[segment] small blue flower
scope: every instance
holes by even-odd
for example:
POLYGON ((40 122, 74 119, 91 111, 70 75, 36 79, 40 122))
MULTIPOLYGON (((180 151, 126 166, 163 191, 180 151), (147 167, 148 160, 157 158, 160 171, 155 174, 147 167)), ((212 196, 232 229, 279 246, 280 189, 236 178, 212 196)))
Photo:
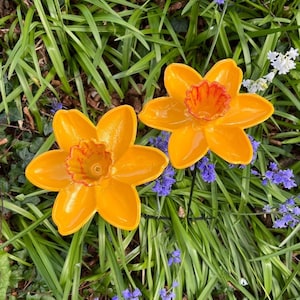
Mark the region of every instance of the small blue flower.
POLYGON ((264 212, 269 214, 270 212, 271 214, 272 208, 269 204, 267 206, 266 204, 263 208, 263 210, 264 212))
POLYGON ((177 250, 175 250, 172 252, 170 257, 168 261, 168 266, 171 266, 173 264, 177 264, 181 263, 181 252, 178 248, 177 250))
POLYGON ((289 210, 287 204, 286 206, 286 202, 285 204, 281 204, 278 209, 278 212, 281 214, 286 214, 289 210))
POLYGON ((285 204, 291 206, 295 205, 295 199, 294 198, 290 198, 288 199, 287 199, 285 203, 287 203, 285 204))
POLYGON ((278 171, 278 165, 274 162, 270 162, 269 165, 269 169, 275 172, 278 171))
POLYGON ((163 131, 156 137, 152 137, 149 139, 149 143, 153 146, 159 149, 164 152, 164 153, 168 155, 168 146, 170 135, 170 133, 165 131, 163 131))
POLYGON ((159 293, 162 300, 170 300, 174 299, 176 295, 175 294, 174 292, 169 292, 164 288, 160 290, 160 293, 159 293))
POLYGON ((215 165, 211 163, 207 157, 203 157, 199 162, 197 162, 196 166, 200 171, 201 176, 204 182, 210 183, 215 181, 216 179, 215 165))
POLYGON ((54 100, 54 102, 53 100, 51 104, 51 108, 50 112, 53 114, 55 114, 57 111, 62 109, 63 107, 62 103, 61 103, 56 100, 54 100))
POLYGON ((155 184, 152 188, 152 191, 156 192, 158 196, 166 196, 170 194, 172 186, 176 181, 174 177, 175 176, 175 172, 174 168, 170 165, 168 165, 160 176, 155 180, 155 184))
POLYGON ((297 186, 294 179, 294 175, 292 169, 280 170, 278 167, 276 163, 271 162, 269 165, 269 170, 266 171, 263 179, 262 184, 265 185, 269 182, 278 185, 283 185, 284 188, 290 189, 297 186))
POLYGON ((280 204, 277 208, 275 207, 271 207, 270 205, 266 205, 263 209, 264 213, 269 213, 274 212, 276 220, 275 220, 273 224, 273 228, 286 228, 288 227, 293 228, 298 224, 300 223, 300 207, 297 205, 296 200, 300 197, 293 197, 295 198, 290 198, 286 200, 283 204, 280 204))
POLYGON ((255 140, 251 135, 248 135, 250 141, 253 149, 253 154, 251 162, 251 164, 254 164, 257 158, 257 152, 260 145, 260 142, 255 140))
POLYGON ((142 295, 141 291, 137 288, 132 292, 131 293, 129 289, 124 290, 122 293, 123 296, 125 300, 139 300, 139 296, 143 296, 142 295))
MULTIPOLYGON (((122 295, 124 300, 139 300, 139 297, 143 295, 142 294, 141 291, 137 288, 132 292, 128 289, 127 289, 123 291, 122 290, 122 295)), ((111 299, 114 300, 120 300, 118 296, 115 296, 111 299)))
POLYGON ((224 4, 225 0, 214 0, 216 4, 220 4, 218 5, 223 4, 224 4))
POLYGON ((252 175, 256 176, 260 176, 260 174, 257 170, 253 169, 250 170, 250 171, 252 175))
MULTIPOLYGON (((155 180, 155 184, 152 189, 152 191, 156 192, 158 196, 168 196, 171 192, 172 185, 176 182, 175 177, 174 179, 175 173, 175 169, 169 164, 165 169, 163 173, 155 180)), ((169 132, 162 131, 157 137, 149 139, 150 144, 164 152, 167 156, 168 154, 168 144, 170 136, 169 132)))
POLYGON ((124 299, 130 299, 132 294, 129 289, 125 289, 127 290, 122 291, 122 296, 123 294, 124 299))
POLYGON ((138 297, 142 296, 142 295, 141 291, 137 288, 132 292, 132 297, 133 297, 135 298, 131 300, 138 300, 138 297))
POLYGON ((300 216, 300 207, 297 206, 292 209, 292 213, 296 216, 300 216))
POLYGON ((284 220, 282 219, 278 219, 274 221, 273 228, 286 228, 286 224, 284 220))
POLYGON ((176 287, 178 286, 178 282, 174 281, 172 284, 171 288, 168 291, 166 288, 162 288, 159 293, 160 296, 162 300, 170 300, 175 299, 176 295, 175 294, 172 290, 176 287))
POLYGON ((285 214, 282 218, 286 224, 288 224, 294 221, 294 218, 292 214, 290 213, 286 213, 288 214, 285 214))

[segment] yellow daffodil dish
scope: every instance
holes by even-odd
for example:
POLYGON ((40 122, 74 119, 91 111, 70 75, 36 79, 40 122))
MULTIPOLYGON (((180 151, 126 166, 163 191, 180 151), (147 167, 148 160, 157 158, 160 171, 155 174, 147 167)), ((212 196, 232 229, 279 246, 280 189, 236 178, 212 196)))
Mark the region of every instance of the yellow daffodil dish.
POLYGON ((36 157, 30 162, 26 169, 25 174, 28 180, 35 185, 43 189, 58 192, 53 208, 52 215, 54 221, 62 235, 72 234, 80 229, 97 211, 105 221, 116 227, 127 230, 135 229, 139 224, 141 212, 140 198, 135 186, 154 180, 161 174, 168 163, 168 159, 165 154, 156 148, 134 144, 137 130, 137 118, 132 106, 123 105, 112 109, 102 116, 96 126, 82 113, 77 110, 59 110, 55 115, 53 121, 53 130, 59 149, 51 150, 36 157))
POLYGON ((268 119, 274 112, 273 104, 257 94, 239 93, 242 80, 242 71, 232 59, 225 59, 218 62, 209 70, 207 74, 203 77, 194 69, 184 64, 174 63, 167 66, 164 75, 164 81, 168 96, 154 99, 145 104, 139 116, 140 120, 148 126, 158 129, 171 132, 168 148, 170 160, 175 168, 182 169, 192 165, 200 159, 210 150, 228 162, 234 164, 249 164, 252 158, 253 151, 250 141, 244 129, 254 126, 268 119))

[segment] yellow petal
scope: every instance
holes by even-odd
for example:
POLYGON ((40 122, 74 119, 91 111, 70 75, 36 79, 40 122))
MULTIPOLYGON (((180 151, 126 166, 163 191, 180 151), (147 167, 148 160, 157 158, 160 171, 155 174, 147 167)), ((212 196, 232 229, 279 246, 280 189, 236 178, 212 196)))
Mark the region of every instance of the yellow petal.
POLYGON ((231 96, 231 97, 235 97, 239 91, 241 86, 242 78, 243 75, 241 69, 238 67, 233 59, 225 59, 216 63, 206 74, 204 78, 209 81, 211 82, 216 81, 223 85, 231 96))
POLYGON ((73 233, 77 231, 88 222, 88 220, 92 217, 96 210, 96 202, 95 187, 87 187, 83 185, 79 184, 70 184, 65 188, 60 191, 55 201, 52 214, 53 220, 57 226, 60 234, 64 235, 68 235, 73 233))
POLYGON ((184 103, 183 102, 186 96, 186 90, 190 88, 191 85, 197 84, 202 80, 202 76, 195 70, 191 67, 184 64, 172 63, 166 69, 164 75, 164 79, 165 87, 168 93, 168 95, 180 102, 184 103))
POLYGON ((96 190, 97 204, 97 210, 101 217, 109 223, 118 228, 127 230, 131 230, 135 229, 138 225, 140 220, 141 209, 140 200, 137 192, 135 188, 125 183, 119 182, 115 180, 110 180, 110 181, 106 188, 103 189, 98 187, 96 190))
POLYGON ((92 123, 84 114, 77 110, 73 109, 71 110, 60 110, 54 115, 53 122, 53 128, 56 140, 60 147, 68 152, 71 146, 78 144, 80 140, 96 138, 96 131, 95 127, 92 123))
POLYGON ((211 151, 215 153, 226 161, 233 164, 247 164, 251 161, 253 154, 253 149, 250 141, 245 132, 241 128, 229 126, 217 126, 213 128, 206 128, 205 133, 208 145, 211 151))
POLYGON ((233 101, 237 104, 227 112, 225 116, 219 119, 220 124, 229 125, 234 125, 238 127, 244 128, 248 128, 256 125, 263 122, 271 116, 274 112, 274 108, 272 104, 264 98, 258 95, 254 94, 239 94, 233 101))
POLYGON ((182 126, 186 124, 190 121, 192 117, 185 113, 186 109, 185 105, 181 102, 177 101, 172 98, 168 97, 160 97, 162 98, 157 98, 146 103, 143 109, 139 115, 140 120, 145 124, 154 128, 167 131, 171 131, 182 126))
POLYGON ((38 156, 31 161, 26 168, 25 175, 29 181, 40 188, 52 191, 59 191, 70 183, 71 179, 66 169, 65 163, 68 153, 64 151, 60 150, 53 150, 44 153, 38 156))
POLYGON ((122 105, 109 111, 101 117, 97 125, 97 131, 98 141, 105 142, 110 152, 112 152, 113 158, 116 161, 128 147, 134 143, 136 135, 137 127, 137 118, 133 108, 128 105, 122 105))
POLYGON ((200 159, 206 154, 208 150, 208 146, 205 137, 204 133, 201 128, 194 129, 191 127, 187 126, 179 129, 173 132, 170 138, 168 150, 171 162, 174 167, 178 169, 183 169, 191 166, 200 159))
POLYGON ((159 177, 168 163, 168 159, 166 155, 161 151, 155 148, 149 147, 144 146, 134 145, 127 150, 124 154, 117 162, 114 166, 113 171, 112 177, 119 181, 135 186, 151 181, 159 177))

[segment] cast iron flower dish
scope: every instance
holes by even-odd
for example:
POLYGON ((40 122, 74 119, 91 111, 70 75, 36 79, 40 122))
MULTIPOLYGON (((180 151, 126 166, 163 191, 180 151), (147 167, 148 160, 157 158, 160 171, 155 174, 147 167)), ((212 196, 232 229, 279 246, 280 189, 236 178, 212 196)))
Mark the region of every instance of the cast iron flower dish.
POLYGON ((169 96, 150 100, 139 115, 140 120, 148 126, 158 129, 171 132, 168 149, 170 160, 173 166, 178 169, 183 169, 191 166, 204 156, 210 150, 228 162, 234 164, 250 164, 253 154, 253 149, 250 141, 244 129, 257 125, 270 117, 274 110, 273 105, 263 97, 255 94, 239 93, 242 80, 242 71, 232 59, 224 59, 215 64, 203 78, 197 71, 187 65, 174 63, 169 65, 165 70, 164 79, 165 86, 169 96))
POLYGON ((26 177, 35 185, 43 189, 59 192, 53 206, 52 217, 62 235, 72 234, 78 230, 97 212, 109 223, 121 229, 131 230, 137 227, 140 221, 141 209, 140 199, 135 187, 155 179, 161 174, 168 163, 168 158, 164 153, 153 147, 134 145, 137 128, 137 119, 133 108, 127 105, 122 105, 107 112, 100 120, 96 126, 83 114, 77 110, 59 110, 55 115, 53 121, 53 129, 59 149, 46 152, 33 159, 26 168, 26 177))

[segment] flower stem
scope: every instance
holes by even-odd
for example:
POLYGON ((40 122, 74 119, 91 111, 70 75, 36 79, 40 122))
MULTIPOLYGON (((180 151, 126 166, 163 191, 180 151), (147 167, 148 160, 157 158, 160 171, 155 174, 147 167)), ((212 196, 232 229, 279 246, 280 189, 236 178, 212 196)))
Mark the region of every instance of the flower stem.
POLYGON ((197 172, 197 168, 196 165, 192 171, 192 182, 190 190, 189 200, 188 205, 187 212, 187 216, 189 216, 191 208, 192 198, 193 198, 193 194, 195 183, 196 176, 197 172))

